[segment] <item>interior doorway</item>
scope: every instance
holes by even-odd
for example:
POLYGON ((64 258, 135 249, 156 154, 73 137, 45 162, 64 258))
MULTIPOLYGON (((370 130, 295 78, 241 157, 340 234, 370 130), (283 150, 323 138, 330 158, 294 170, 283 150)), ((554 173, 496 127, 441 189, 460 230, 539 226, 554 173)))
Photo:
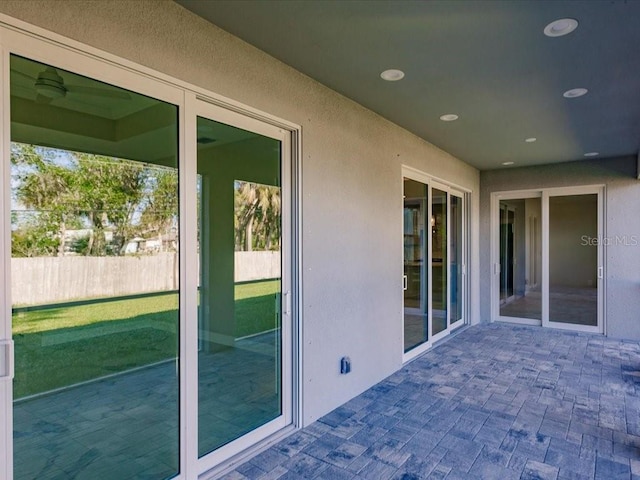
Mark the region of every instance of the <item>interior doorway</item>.
POLYGON ((584 331, 603 332, 603 292, 604 286, 602 201, 603 187, 581 187, 519 192, 504 192, 492 194, 493 213, 492 217, 494 272, 493 318, 497 320, 584 331))

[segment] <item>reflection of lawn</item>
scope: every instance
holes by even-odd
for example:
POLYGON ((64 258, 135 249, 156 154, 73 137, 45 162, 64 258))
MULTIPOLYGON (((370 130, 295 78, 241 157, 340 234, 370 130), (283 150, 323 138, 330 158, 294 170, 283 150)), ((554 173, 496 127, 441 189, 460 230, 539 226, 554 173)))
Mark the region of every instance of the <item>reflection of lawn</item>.
MULTIPOLYGON (((149 297, 115 301, 103 301, 82 305, 65 306, 31 311, 19 311, 13 315, 13 332, 16 349, 16 363, 14 389, 14 397, 19 398, 164 360, 177 357, 178 296, 174 294, 160 294, 149 297)), ((235 286, 237 337, 244 336, 275 328, 275 294, 279 289, 279 281, 266 281, 239 285, 235 286)))
POLYGON ((239 284, 235 286, 235 308, 236 330, 236 337, 242 337, 272 329, 277 327, 276 310, 276 293, 280 293, 280 281, 268 281, 239 284))

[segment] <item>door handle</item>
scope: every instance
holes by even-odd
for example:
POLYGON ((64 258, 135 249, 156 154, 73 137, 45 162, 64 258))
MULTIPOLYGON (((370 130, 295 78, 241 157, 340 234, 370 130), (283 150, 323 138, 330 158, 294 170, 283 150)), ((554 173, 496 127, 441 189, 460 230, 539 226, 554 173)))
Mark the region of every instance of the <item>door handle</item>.
POLYGON ((283 305, 284 315, 290 315, 291 313, 291 293, 292 292, 288 291, 284 293, 283 297, 284 297, 283 301, 283 305))
POLYGON ((405 292, 408 288, 408 277, 407 275, 403 275, 403 289, 405 292))
POLYGON ((15 371, 14 366, 14 344, 13 340, 2 340, 0 343, 0 359, 2 359, 2 366, 0 370, 0 380, 5 380, 9 381, 13 380, 15 371))
POLYGON ((500 263, 495 263, 494 266, 494 274, 496 275, 500 274, 501 268, 501 267, 500 263))
POLYGON ((603 272, 603 268, 601 265, 599 268, 598 266, 598 271, 597 275, 599 279, 603 279, 604 277, 603 272))

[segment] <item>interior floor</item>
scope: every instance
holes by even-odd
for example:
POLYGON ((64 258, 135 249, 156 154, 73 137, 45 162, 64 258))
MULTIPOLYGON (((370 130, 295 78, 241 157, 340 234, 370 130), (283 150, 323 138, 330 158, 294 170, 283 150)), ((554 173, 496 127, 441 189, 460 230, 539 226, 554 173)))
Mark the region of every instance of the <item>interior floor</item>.
MULTIPOLYGON (((586 288, 552 287, 549 297, 549 320, 553 322, 587 326, 597 326, 598 301, 597 288, 586 288)), ((507 317, 524 318, 542 320, 542 300, 540 291, 529 291, 525 296, 516 297, 512 300, 500 305, 500 316, 507 317)))
MULTIPOLYGON (((148 478, 159 479, 174 477, 178 469, 178 434, 179 428, 177 362, 170 361, 143 369, 72 387, 54 393, 14 403, 14 474, 16 480, 40 480, 148 478)), ((199 413, 201 455, 278 416, 281 406, 276 368, 277 334, 271 333, 236 341, 236 347, 217 352, 200 354, 199 413)))

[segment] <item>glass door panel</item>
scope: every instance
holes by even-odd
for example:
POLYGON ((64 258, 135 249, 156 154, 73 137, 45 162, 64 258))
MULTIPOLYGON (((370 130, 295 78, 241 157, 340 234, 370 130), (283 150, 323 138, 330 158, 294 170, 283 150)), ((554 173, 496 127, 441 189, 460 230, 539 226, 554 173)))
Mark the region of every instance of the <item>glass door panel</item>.
POLYGON ((598 194, 584 194, 580 195, 554 196, 549 197, 549 321, 570 324, 596 327, 598 323, 598 194))
POLYGON ((105 479, 169 478, 179 474, 179 337, 179 306, 178 111, 176 106, 38 62, 11 55, 10 65, 11 137, 11 218, 12 332, 15 343, 14 418, 14 476, 16 480, 79 478, 105 479))
POLYGON ((197 117, 198 143, 197 168, 199 180, 199 248, 200 258, 198 390, 199 457, 203 456, 283 415, 281 300, 282 233, 281 194, 281 141, 208 119, 197 117))
POLYGON ((447 238, 448 222, 447 201, 448 193, 433 187, 431 195, 432 200, 431 217, 430 221, 431 229, 431 263, 432 287, 431 291, 432 297, 432 335, 435 335, 447 329, 448 325, 447 315, 448 303, 448 291, 447 238))
POLYGON ((500 214, 500 316, 542 320, 542 297, 541 293, 542 249, 541 218, 542 210, 540 197, 535 198, 500 200, 499 206, 500 214))
POLYGON ((404 201, 403 228, 404 256, 404 353, 428 341, 428 295, 427 244, 429 236, 426 232, 428 221, 428 186, 424 183, 404 177, 403 190, 404 201))
POLYGON ((449 248, 451 277, 450 284, 450 324, 453 324, 463 319, 463 295, 464 285, 463 281, 464 255, 463 206, 463 198, 452 194, 450 197, 450 250, 449 248))

